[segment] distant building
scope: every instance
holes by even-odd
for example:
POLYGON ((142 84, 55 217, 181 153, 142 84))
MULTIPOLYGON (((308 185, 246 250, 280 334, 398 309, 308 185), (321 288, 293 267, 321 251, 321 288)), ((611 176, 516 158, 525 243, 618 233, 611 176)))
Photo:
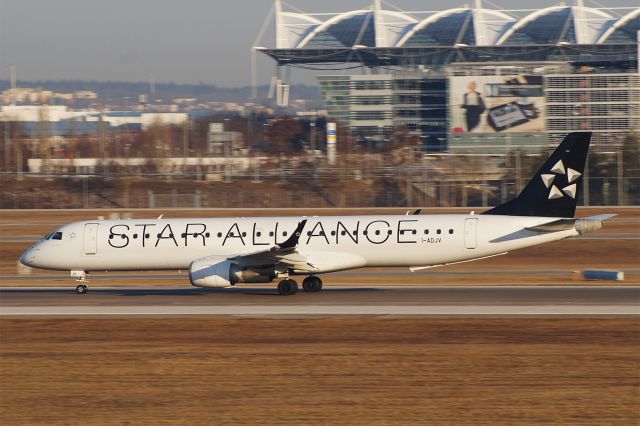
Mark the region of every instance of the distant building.
POLYGON ((279 67, 315 67, 329 70, 361 67, 363 75, 319 76, 318 81, 330 119, 344 123, 352 134, 361 140, 384 140, 392 127, 405 127, 425 141, 455 151, 495 152, 513 149, 544 150, 570 131, 592 131, 595 149, 618 149, 625 134, 640 128, 640 69, 638 65, 640 7, 612 7, 611 0, 598 7, 588 7, 580 0, 571 6, 561 4, 536 10, 501 10, 485 8, 480 0, 473 5, 438 11, 418 11, 384 10, 381 0, 372 0, 370 7, 336 14, 308 14, 283 9, 283 2, 275 0, 276 48, 262 48, 258 50, 274 59, 279 67))
POLYGON ((21 122, 23 131, 32 136, 40 135, 44 128, 49 136, 63 136, 73 134, 89 134, 96 131, 102 121, 106 131, 118 128, 126 128, 132 130, 145 130, 154 125, 182 125, 188 121, 190 115, 186 113, 168 113, 125 111, 111 111, 101 112, 94 109, 72 110, 65 106, 53 105, 19 105, 15 106, 0 106, 0 121, 21 122), (41 126, 44 122, 45 126, 41 126))
POLYGON ((227 155, 244 147, 244 138, 242 132, 229 131, 225 131, 224 127, 224 123, 209 123, 208 140, 208 148, 209 152, 218 155, 227 155))
POLYGON ((446 139, 447 129, 447 75, 434 75, 421 72, 405 72, 379 75, 323 76, 318 77, 321 93, 331 120, 340 122, 348 127, 353 135, 363 141, 385 141, 393 128, 403 127, 431 143, 446 139))
POLYGON ((90 91, 79 91, 72 93, 60 93, 46 90, 31 88, 18 88, 14 89, 10 88, 0 93, 0 99, 4 105, 40 105, 51 104, 55 105, 64 104, 73 104, 76 100, 87 101, 93 101, 97 100, 97 93, 90 91))

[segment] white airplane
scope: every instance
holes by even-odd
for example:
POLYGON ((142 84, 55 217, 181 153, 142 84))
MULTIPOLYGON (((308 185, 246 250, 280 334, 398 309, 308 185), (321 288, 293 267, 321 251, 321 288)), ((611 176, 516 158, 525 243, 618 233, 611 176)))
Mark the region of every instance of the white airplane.
POLYGON ((323 286, 318 274, 364 267, 409 267, 412 271, 491 257, 519 249, 577 236, 601 228, 601 222, 615 215, 602 215, 579 219, 574 218, 577 200, 581 192, 583 172, 592 133, 570 133, 518 196, 514 199, 481 214, 335 216, 285 217, 98 220, 77 222, 66 224, 37 242, 23 254, 20 260, 23 264, 35 268, 70 271, 79 283, 75 290, 81 294, 87 292, 87 277, 90 271, 188 270, 191 284, 200 287, 233 287, 239 283, 271 282, 279 278, 278 292, 283 295, 296 294, 298 286, 293 276, 304 276, 303 289, 308 292, 318 292, 323 286))

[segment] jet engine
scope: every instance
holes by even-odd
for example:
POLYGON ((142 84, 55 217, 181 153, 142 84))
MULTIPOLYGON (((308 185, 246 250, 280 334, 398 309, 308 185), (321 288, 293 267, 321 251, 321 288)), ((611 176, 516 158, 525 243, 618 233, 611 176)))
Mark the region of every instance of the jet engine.
POLYGON ((198 287, 221 288, 231 287, 240 282, 245 282, 249 281, 256 282, 270 282, 272 277, 265 275, 258 271, 250 270, 228 260, 202 258, 191 263, 189 270, 189 278, 192 285, 198 287))

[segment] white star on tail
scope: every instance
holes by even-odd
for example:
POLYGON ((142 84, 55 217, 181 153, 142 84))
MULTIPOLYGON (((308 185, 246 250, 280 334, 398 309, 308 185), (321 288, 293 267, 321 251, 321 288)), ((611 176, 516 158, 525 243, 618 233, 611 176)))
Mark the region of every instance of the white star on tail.
POLYGON ((554 185, 551 188, 548 198, 549 199, 553 199, 562 198, 563 196, 562 192, 554 185))
POLYGON ((575 198, 576 193, 576 189, 577 187, 575 183, 564 188, 563 189, 562 191, 567 195, 572 198, 575 198))
POLYGON ((550 173, 541 174, 541 178, 545 186, 550 189, 548 199, 554 199, 563 198, 565 195, 574 199, 575 199, 577 191, 577 184, 573 183, 583 174, 571 168, 565 169, 564 163, 560 160, 551 168, 550 173), (556 185, 553 185, 555 179, 559 175, 567 175, 567 183, 570 185, 563 187, 561 191, 556 185))
POLYGON ((567 169, 568 182, 571 183, 573 182, 581 176, 582 174, 577 171, 570 168, 567 169))
POLYGON ((559 160, 553 167, 551 170, 553 172, 559 174, 565 174, 565 169, 562 160, 559 160))
POLYGON ((546 187, 549 188, 555 178, 555 175, 553 174, 542 174, 541 177, 546 187))

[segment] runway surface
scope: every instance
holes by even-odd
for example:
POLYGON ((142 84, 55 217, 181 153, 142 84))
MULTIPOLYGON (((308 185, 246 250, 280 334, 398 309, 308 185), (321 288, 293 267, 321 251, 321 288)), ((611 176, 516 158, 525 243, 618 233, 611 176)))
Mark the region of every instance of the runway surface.
MULTIPOLYGON (((397 277, 408 276, 413 277, 422 275, 432 277, 457 277, 483 275, 520 275, 525 276, 529 275, 544 276, 571 276, 574 272, 564 269, 547 269, 543 270, 533 269, 480 270, 448 271, 427 270, 411 272, 406 268, 395 268, 387 272, 383 271, 374 271, 368 272, 364 270, 336 272, 325 274, 325 276, 336 277, 397 277)), ((106 274, 92 273, 90 277, 90 281, 143 280, 168 280, 181 280, 188 284, 188 272, 180 273, 110 273, 106 274)), ((68 273, 54 275, 50 274, 42 275, 10 275, 0 276, 0 283, 5 283, 27 281, 63 281, 72 284, 73 282, 68 273)), ((618 268, 615 270, 629 274, 640 274, 640 268, 618 268)))
POLYGON ((118 288, 92 286, 88 294, 76 295, 72 286, 68 289, 52 288, 0 288, 0 316, 35 316, 58 315, 77 316, 94 315, 194 315, 283 316, 386 315, 418 315, 535 315, 640 315, 640 287, 619 287, 605 286, 583 287, 544 287, 494 286, 472 287, 448 286, 430 287, 382 286, 353 287, 347 286, 327 286, 319 293, 300 293, 287 297, 279 296, 273 287, 244 286, 232 289, 201 289, 189 287, 152 287, 118 288))

